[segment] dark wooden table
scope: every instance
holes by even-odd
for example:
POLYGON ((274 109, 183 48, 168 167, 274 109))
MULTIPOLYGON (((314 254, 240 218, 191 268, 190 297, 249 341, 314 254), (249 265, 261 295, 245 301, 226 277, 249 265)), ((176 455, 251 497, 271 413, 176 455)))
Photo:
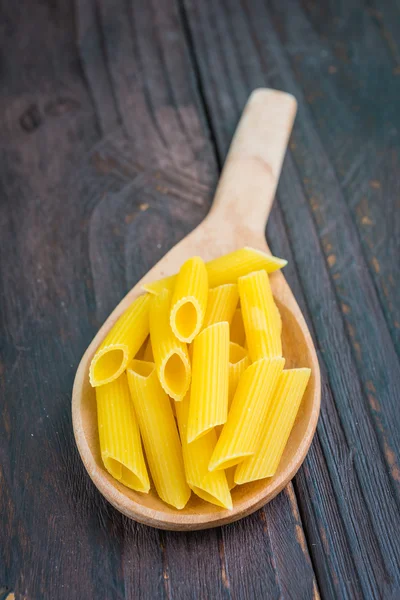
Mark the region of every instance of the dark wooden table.
POLYGON ((214 599, 400 598, 400 361, 400 43, 400 9, 396 1, 236 0, 41 0, 3 1, 1 13, 0 120, 0 318, 1 322, 0 377, 0 597, 17 600, 214 599), (268 85, 294 93, 300 106, 267 235, 274 252, 290 260, 285 272, 313 333, 323 374, 322 416, 309 455, 293 483, 263 510, 229 527, 189 534, 160 532, 131 522, 108 505, 89 480, 74 445, 70 408, 71 390, 76 367, 94 333, 123 295, 162 255, 206 215, 227 149, 241 110, 252 88, 268 85))

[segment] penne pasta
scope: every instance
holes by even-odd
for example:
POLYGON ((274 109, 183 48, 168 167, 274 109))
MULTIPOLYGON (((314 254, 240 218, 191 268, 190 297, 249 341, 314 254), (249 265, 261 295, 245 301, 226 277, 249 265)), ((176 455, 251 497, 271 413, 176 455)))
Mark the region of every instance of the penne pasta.
MULTIPOLYGON (((237 465, 235 465, 225 470, 225 473, 228 485, 229 490, 231 490, 236 486, 236 482, 234 480, 235 474, 236 468, 237 470, 237 465)), ((217 472, 221 472, 219 471, 214 471, 217 472)))
POLYGON ((291 447, 296 434, 290 437, 311 373, 309 368, 284 369, 285 360, 282 356, 282 319, 272 292, 269 274, 283 267, 287 262, 249 247, 245 247, 205 263, 197 256, 185 261, 176 275, 142 285, 150 293, 138 297, 115 323, 93 356, 89 369, 90 384, 95 387, 100 450, 105 470, 122 484, 137 492, 148 493, 153 482, 160 500, 179 510, 185 507, 193 491, 196 496, 225 510, 233 510, 232 496, 240 502, 241 490, 230 492, 237 485, 281 475, 289 460, 288 439, 291 447))
MULTIPOLYGON (((261 251, 249 247, 245 247, 210 261, 206 263, 209 287, 212 288, 225 284, 232 283, 236 283, 239 277, 246 275, 254 271, 264 270, 269 274, 284 267, 287 263, 287 261, 267 254, 261 251)), ((153 294, 157 294, 163 289, 168 289, 172 290, 174 287, 176 275, 175 275, 153 282, 142 284, 144 290, 153 294)))
POLYGON ((203 330, 194 340, 193 345, 192 379, 188 425, 188 443, 192 442, 209 431, 216 426, 226 422, 228 409, 229 357, 229 324, 224 322, 212 325, 203 330))
POLYGON ((116 479, 128 487, 137 491, 148 493, 150 484, 143 453, 139 429, 130 395, 126 374, 124 372, 120 377, 107 384, 96 387, 96 393, 97 409, 101 456, 106 470, 116 479))
POLYGON ((231 342, 238 344, 244 348, 245 342, 245 332, 241 308, 237 308, 234 313, 230 328, 230 338, 231 342))
MULTIPOLYGON (((246 369, 250 364, 247 350, 246 350, 237 344, 230 342, 229 347, 229 372, 228 395, 228 413, 241 376, 246 369)), ((215 427, 218 436, 220 435, 223 425, 215 427)))
POLYGON ((149 362, 154 362, 154 358, 153 353, 151 341, 150 337, 149 337, 145 346, 143 356, 143 360, 149 362))
POLYGON ((149 340, 149 336, 147 336, 147 337, 135 355, 134 358, 139 360, 143 360, 144 358, 144 356, 145 350, 149 340))
POLYGON ((90 383, 94 387, 106 384, 114 380, 124 372, 128 364, 137 353, 141 347, 149 332, 149 309, 152 296, 148 294, 138 297, 117 321, 99 347, 96 352, 91 362, 89 373, 90 383))
POLYGON ((182 400, 189 388, 191 376, 191 368, 186 344, 177 339, 172 331, 169 320, 171 299, 171 293, 167 290, 163 290, 159 295, 154 296, 150 308, 150 338, 158 377, 163 388, 167 394, 177 401, 182 400))
POLYGON ((209 470, 226 469, 240 462, 255 452, 261 428, 279 377, 284 365, 284 358, 260 359, 248 367, 240 379, 229 413, 227 421, 222 430, 209 464, 209 470))
POLYGON ((187 428, 189 413, 189 394, 187 394, 184 400, 176 404, 176 410, 181 440, 186 477, 188 484, 194 493, 202 499, 227 509, 232 509, 232 500, 224 471, 217 471, 211 474, 208 470, 208 464, 217 441, 216 433, 213 429, 198 439, 189 444, 187 441, 187 428))
POLYGON ((207 309, 204 319, 203 326, 204 328, 215 323, 225 321, 231 323, 239 298, 237 284, 225 284, 209 290, 208 295, 207 309))
POLYGON ((235 482, 241 484, 275 475, 285 447, 295 421, 296 416, 310 376, 311 371, 307 368, 283 370, 279 377, 271 408, 269 410, 263 423, 261 439, 254 455, 242 462, 238 467, 235 474, 235 482))
POLYGON ((201 329, 206 311, 208 294, 208 277, 205 265, 201 258, 197 257, 193 257, 186 261, 182 266, 176 278, 171 304, 170 319, 171 328, 176 337, 183 342, 190 343, 201 329))
POLYGON ((190 497, 190 490, 186 482, 181 445, 176 424, 168 397, 162 388, 157 377, 155 365, 148 362, 133 360, 127 370, 127 374, 129 386, 142 437, 148 463, 154 484, 160 498, 169 504, 179 509, 183 509, 190 497))
POLYGON ((281 329, 281 321, 279 313, 274 301, 267 273, 264 271, 257 271, 246 276, 239 278, 238 283, 243 319, 248 347, 251 360, 255 362, 262 358, 282 356, 281 329))
POLYGON ((248 353, 246 350, 237 344, 230 342, 229 347, 229 380, 228 403, 228 410, 229 410, 241 376, 250 364, 248 353))

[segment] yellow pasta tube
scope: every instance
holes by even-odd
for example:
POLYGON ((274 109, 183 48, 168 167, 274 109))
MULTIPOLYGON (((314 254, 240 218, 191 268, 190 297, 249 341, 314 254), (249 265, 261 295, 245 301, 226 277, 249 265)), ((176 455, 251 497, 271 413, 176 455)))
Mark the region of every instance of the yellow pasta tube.
POLYGON ((143 355, 143 360, 149 362, 154 362, 154 358, 152 348, 151 341, 150 336, 145 347, 143 355))
POLYGON ((265 271, 257 271, 246 276, 239 278, 238 283, 243 319, 248 347, 251 360, 255 362, 262 358, 282 356, 281 331, 281 321, 279 313, 274 301, 268 276, 265 271))
POLYGON ((124 372, 120 377, 109 383, 96 388, 97 409, 101 456, 105 467, 112 476, 126 486, 137 491, 148 493, 150 484, 143 453, 139 429, 130 395, 126 374, 124 372))
POLYGON ((234 313, 230 328, 230 337, 231 341, 240 345, 240 346, 244 346, 245 342, 245 332, 242 314, 241 308, 237 308, 234 313))
POLYGON ((306 368, 282 370, 271 406, 263 423, 261 439, 254 455, 242 462, 238 467, 235 474, 235 482, 241 484, 251 481, 273 476, 276 472, 292 428, 311 373, 310 369, 306 368))
POLYGON ((188 425, 188 442, 190 443, 206 433, 211 429, 226 422, 228 409, 229 357, 229 324, 224 322, 212 325, 203 330, 194 340, 193 347, 192 379, 188 425))
POLYGON ((215 323, 224 321, 231 323, 239 298, 237 284, 225 284, 209 290, 208 295, 207 309, 204 319, 203 326, 204 328, 215 323))
POLYGON ((178 509, 183 509, 189 499, 191 493, 186 481, 185 476, 181 445, 176 424, 168 397, 160 385, 154 364, 143 361, 133 360, 128 367, 127 372, 129 386, 142 437, 148 463, 154 484, 158 494, 162 500, 178 509))
POLYGON ((229 409, 238 385, 241 376, 250 364, 249 356, 247 351, 239 345, 232 342, 229 343, 229 380, 228 403, 228 409, 229 409))
MULTIPOLYGON (((237 344, 230 342, 229 347, 229 374, 228 381, 229 379, 228 390, 228 412, 229 410, 240 379, 242 374, 250 364, 247 350, 246 350, 237 344)), ((216 426, 216 431, 218 438, 222 430, 223 425, 216 426)))
POLYGON ((190 385, 191 369, 186 344, 177 339, 172 331, 169 320, 171 299, 171 293, 167 290, 163 290, 160 294, 154 297, 150 307, 150 336, 152 349, 159 379, 162 386, 166 393, 171 396, 174 400, 178 401, 182 400, 190 385))
POLYGON ((187 441, 187 427, 189 412, 189 394, 187 394, 184 400, 176 404, 176 410, 181 440, 186 477, 187 482, 194 493, 202 499, 227 509, 232 509, 232 501, 226 477, 224 471, 217 471, 211 474, 208 470, 208 464, 217 441, 216 433, 213 429, 198 439, 189 444, 187 441))
MULTIPOLYGON (((228 485, 229 490, 231 490, 236 486, 236 482, 234 480, 235 474, 236 468, 237 470, 237 465, 235 465, 225 470, 225 473, 228 485)), ((219 471, 215 471, 215 473, 221 472, 219 471)))
MULTIPOLYGON (((236 283, 239 277, 258 270, 264 270, 269 274, 284 267, 287 263, 287 261, 267 254, 261 251, 249 247, 245 247, 210 261, 206 265, 210 289, 211 288, 229 283, 236 283)), ((171 276, 154 282, 143 284, 143 289, 154 294, 158 294, 164 288, 172 290, 174 286, 176 275, 171 276)))
POLYGON ((284 365, 284 358, 260 359, 248 367, 240 379, 229 413, 227 421, 222 430, 209 464, 209 470, 226 469, 240 462, 255 452, 260 431, 279 377, 284 365))
POLYGON ((207 305, 208 291, 208 280, 207 271, 204 263, 200 257, 193 257, 186 261, 182 266, 176 279, 171 305, 170 320, 171 329, 177 338, 183 342, 190 343, 199 332, 202 327, 207 305))
POLYGON ((149 340, 149 337, 147 337, 135 355, 134 358, 141 360, 143 360, 144 356, 144 353, 149 340))
POLYGON ((137 298, 117 321, 97 350, 91 362, 89 373, 90 384, 94 387, 103 385, 114 380, 123 373, 128 364, 139 350, 147 336, 149 332, 149 308, 152 295, 146 294, 137 298))

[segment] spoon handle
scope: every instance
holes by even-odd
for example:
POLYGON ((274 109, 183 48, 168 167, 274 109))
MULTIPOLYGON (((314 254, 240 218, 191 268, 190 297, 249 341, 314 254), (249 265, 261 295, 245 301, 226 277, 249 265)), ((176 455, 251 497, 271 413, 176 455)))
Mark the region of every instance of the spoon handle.
POLYGON ((297 102, 293 96, 284 92, 268 89, 256 89, 251 95, 245 107, 231 144, 216 192, 210 216, 215 226, 217 220, 223 226, 242 227, 249 233, 264 237, 266 222, 271 209, 297 107, 297 102))

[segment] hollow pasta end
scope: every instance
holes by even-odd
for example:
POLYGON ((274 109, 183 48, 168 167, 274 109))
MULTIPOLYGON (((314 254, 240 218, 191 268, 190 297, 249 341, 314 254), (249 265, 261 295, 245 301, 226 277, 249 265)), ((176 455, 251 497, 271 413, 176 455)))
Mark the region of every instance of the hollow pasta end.
POLYGON ((121 375, 127 366, 128 358, 128 346, 121 344, 120 345, 114 344, 104 348, 97 352, 93 358, 90 366, 89 375, 91 386, 96 387, 111 382, 121 375))

